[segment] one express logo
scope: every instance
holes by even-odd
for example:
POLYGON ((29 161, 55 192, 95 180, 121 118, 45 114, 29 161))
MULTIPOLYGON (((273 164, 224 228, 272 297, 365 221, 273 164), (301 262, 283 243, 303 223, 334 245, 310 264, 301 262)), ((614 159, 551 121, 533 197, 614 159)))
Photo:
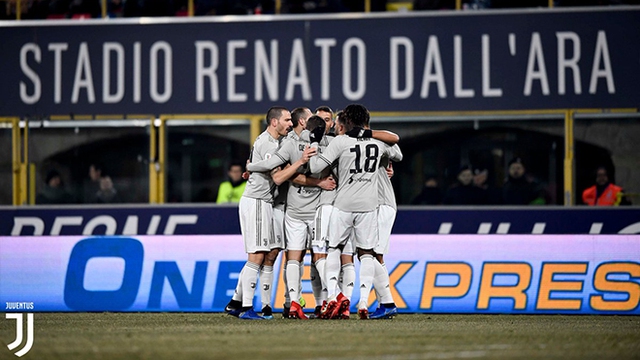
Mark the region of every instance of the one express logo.
MULTIPOLYGON (((6 313, 5 318, 8 319, 14 319, 16 322, 16 336, 14 341, 7 345, 8 349, 11 351, 18 347, 23 341, 23 317, 24 313, 6 313)), ((27 317, 27 332, 26 341, 22 349, 15 352, 15 356, 21 357, 30 351, 34 342, 34 313, 26 313, 27 317)), ((33 302, 6 302, 6 309, 14 309, 18 308, 23 309, 34 309, 33 302)))

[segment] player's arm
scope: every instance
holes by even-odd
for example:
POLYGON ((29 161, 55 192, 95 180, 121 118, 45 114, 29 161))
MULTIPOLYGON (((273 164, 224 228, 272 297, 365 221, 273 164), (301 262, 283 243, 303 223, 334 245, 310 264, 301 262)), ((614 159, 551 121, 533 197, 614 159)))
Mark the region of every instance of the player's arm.
POLYGON ((262 160, 254 163, 249 163, 246 167, 248 172, 268 172, 278 167, 283 165, 289 161, 286 155, 280 153, 278 150, 274 155, 267 159, 262 160))
MULTIPOLYGON (((312 157, 309 161, 309 169, 312 174, 317 174, 321 172, 326 168, 332 165, 335 159, 339 158, 339 138, 337 138, 331 142, 324 152, 325 153, 319 153, 315 156, 312 157)), ((316 147, 317 149, 318 144, 312 142, 311 147, 316 147)))
POLYGON ((316 154, 317 149, 308 147, 304 151, 302 157, 291 165, 287 165, 284 169, 274 169, 271 174, 273 181, 278 185, 280 185, 298 174, 298 168, 299 168, 309 162, 310 157, 316 154))
POLYGON ((392 132, 385 130, 377 130, 365 129, 356 127, 345 133, 350 137, 357 138, 373 138, 381 141, 386 143, 391 146, 397 144, 400 139, 398 135, 392 132))
POLYGON ((397 144, 388 148, 388 152, 389 160, 392 161, 398 162, 402 160, 403 159, 403 155, 401 151, 399 146, 397 144))
POLYGON ((291 181, 296 184, 303 186, 311 186, 320 187, 321 189, 330 191, 336 188, 337 185, 334 178, 330 176, 325 177, 320 179, 304 175, 299 173, 292 178, 291 181))
POLYGON ((400 139, 398 135, 392 132, 385 130, 371 130, 372 132, 372 138, 382 141, 390 145, 394 145, 398 143, 400 139))

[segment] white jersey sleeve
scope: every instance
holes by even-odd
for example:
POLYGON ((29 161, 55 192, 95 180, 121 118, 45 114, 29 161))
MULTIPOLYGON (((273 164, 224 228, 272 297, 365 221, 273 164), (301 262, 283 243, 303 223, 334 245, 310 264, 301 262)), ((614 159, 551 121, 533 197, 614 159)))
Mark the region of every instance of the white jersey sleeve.
POLYGON ((247 166, 247 170, 250 172, 266 172, 270 171, 275 168, 290 162, 290 154, 289 150, 290 146, 286 145, 291 141, 283 140, 284 143, 270 158, 261 160, 261 161, 249 163, 247 166))

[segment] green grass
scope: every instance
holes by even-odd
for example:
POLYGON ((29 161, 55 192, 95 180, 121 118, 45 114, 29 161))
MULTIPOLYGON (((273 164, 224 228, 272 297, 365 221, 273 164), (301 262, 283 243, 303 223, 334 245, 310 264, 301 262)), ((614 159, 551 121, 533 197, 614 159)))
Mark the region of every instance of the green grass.
MULTIPOLYGON (((223 314, 183 313, 35 313, 35 340, 32 350, 22 359, 330 359, 432 359, 489 358, 636 359, 640 358, 640 316, 483 315, 401 315, 392 320, 313 320, 307 321, 276 319, 268 321, 243 321, 223 314)), ((5 319, 3 314, 0 323, 0 359, 17 359, 5 346, 15 338, 15 321, 5 319)))

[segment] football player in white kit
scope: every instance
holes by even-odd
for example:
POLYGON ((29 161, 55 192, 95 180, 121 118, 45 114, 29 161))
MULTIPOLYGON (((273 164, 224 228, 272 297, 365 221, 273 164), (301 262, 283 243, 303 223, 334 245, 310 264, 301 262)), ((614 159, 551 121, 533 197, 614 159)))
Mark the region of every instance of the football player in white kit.
MULTIPOLYGON (((245 190, 239 204, 239 214, 241 230, 248 259, 239 276, 235 294, 226 309, 231 314, 247 320, 259 320, 264 318, 256 313, 253 308, 253 301, 258 275, 268 253, 277 248, 282 248, 284 244, 277 244, 278 239, 274 236, 273 223, 273 210, 274 192, 276 187, 269 173, 252 173, 249 177, 245 190), (239 296, 241 299, 241 307, 237 306, 239 296)), ((259 135, 254 143, 250 157, 250 162, 255 162, 269 158, 274 154, 278 147, 280 137, 286 136, 292 125, 290 111, 283 107, 274 106, 266 113, 267 129, 259 135)))
POLYGON ((379 180, 376 175, 381 158, 385 155, 397 161, 402 160, 402 154, 383 142, 372 138, 354 138, 343 134, 355 127, 362 127, 369 122, 369 112, 363 105, 353 104, 345 108, 341 117, 346 123, 338 131, 338 136, 330 143, 325 152, 312 158, 309 162, 311 173, 318 173, 338 160, 338 172, 340 180, 333 210, 330 216, 328 252, 326 263, 326 270, 328 297, 328 304, 322 311, 321 318, 338 318, 341 312, 349 308, 350 302, 342 293, 336 294, 340 267, 340 250, 346 243, 353 229, 354 233, 354 243, 361 261, 360 272, 360 281, 364 287, 361 292, 369 293, 374 275, 374 248, 378 243, 377 209, 378 205, 377 195, 373 198, 370 194, 377 194, 379 180))

